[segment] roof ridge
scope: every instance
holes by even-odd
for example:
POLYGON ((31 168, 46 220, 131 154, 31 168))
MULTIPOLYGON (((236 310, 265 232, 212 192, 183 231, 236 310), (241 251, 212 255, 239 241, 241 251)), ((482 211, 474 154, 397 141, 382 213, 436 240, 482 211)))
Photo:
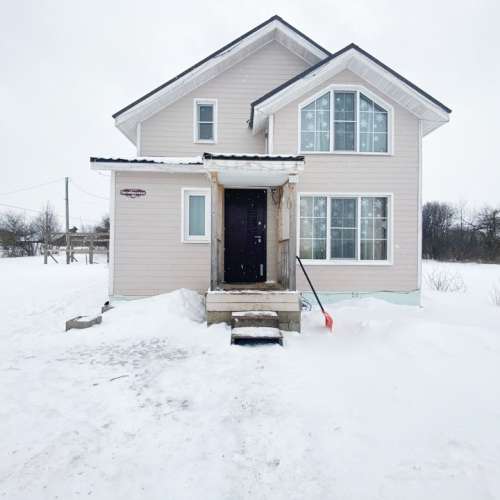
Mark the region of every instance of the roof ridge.
POLYGON ((330 51, 324 48, 306 35, 290 24, 277 14, 275 14, 265 21, 246 32, 242 35, 217 50, 196 63, 180 73, 142 96, 113 114, 112 117, 116 118, 122 114, 153 95, 164 88, 165 88, 200 66, 224 52, 244 39, 255 33, 275 20, 280 22, 320 50, 324 52, 327 58, 331 55, 330 51))

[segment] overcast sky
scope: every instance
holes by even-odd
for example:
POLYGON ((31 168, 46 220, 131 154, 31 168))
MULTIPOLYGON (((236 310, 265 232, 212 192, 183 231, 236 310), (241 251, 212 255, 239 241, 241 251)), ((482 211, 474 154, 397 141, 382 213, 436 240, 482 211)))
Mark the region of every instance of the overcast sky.
POLYGON ((276 13, 333 52, 353 41, 453 109, 451 122, 424 139, 424 198, 453 201, 468 200, 471 205, 500 204, 500 9, 498 1, 423 0, 416 2, 382 0, 372 1, 254 1, 245 3, 229 0, 215 2, 127 0, 41 1, 16 0, 2 2, 0 22, 0 141, 2 156, 0 183, 0 203, 39 210, 49 199, 60 215, 64 214, 64 176, 70 176, 71 224, 93 223, 108 211, 108 177, 89 171, 89 155, 135 155, 134 147, 114 126, 111 114, 276 13), (48 185, 11 194, 6 193, 53 181, 48 185))

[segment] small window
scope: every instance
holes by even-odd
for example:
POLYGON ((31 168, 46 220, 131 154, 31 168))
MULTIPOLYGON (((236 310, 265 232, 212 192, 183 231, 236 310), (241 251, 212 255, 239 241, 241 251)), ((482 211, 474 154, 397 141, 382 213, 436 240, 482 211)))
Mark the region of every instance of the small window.
POLYGON ((361 250, 361 260, 387 260, 388 223, 387 210, 387 198, 383 197, 363 197, 361 200, 361 230, 360 234, 361 250))
POLYGON ((388 112, 362 94, 360 94, 360 152, 387 152, 388 148, 388 112))
POLYGON ((336 259, 356 259, 357 239, 357 198, 331 198, 331 216, 330 220, 331 226, 331 258, 336 259))
POLYGON ((210 223, 209 190, 183 189, 183 217, 182 240, 185 242, 208 242, 210 239, 210 223))
POLYGON ((195 130, 194 137, 195 142, 208 143, 216 143, 216 125, 217 109, 215 100, 207 100, 195 99, 195 106, 194 115, 195 121, 194 126, 195 130))

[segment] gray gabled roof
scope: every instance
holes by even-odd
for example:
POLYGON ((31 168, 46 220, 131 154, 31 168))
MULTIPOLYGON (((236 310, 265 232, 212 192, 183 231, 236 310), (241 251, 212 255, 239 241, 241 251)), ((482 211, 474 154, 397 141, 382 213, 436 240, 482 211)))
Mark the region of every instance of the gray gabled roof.
POLYGON ((322 60, 275 88, 251 103, 250 128, 253 124, 254 112, 255 107, 308 75, 324 65, 352 49, 360 53, 420 94, 447 113, 452 113, 451 109, 413 83, 375 57, 354 43, 352 43, 322 60))
POLYGON ((125 112, 172 84, 179 79, 185 76, 197 68, 226 51, 246 38, 274 21, 278 21, 323 52, 327 57, 331 53, 316 42, 277 15, 275 15, 264 22, 250 30, 236 39, 230 42, 176 76, 124 107, 111 116, 115 119, 125 112))

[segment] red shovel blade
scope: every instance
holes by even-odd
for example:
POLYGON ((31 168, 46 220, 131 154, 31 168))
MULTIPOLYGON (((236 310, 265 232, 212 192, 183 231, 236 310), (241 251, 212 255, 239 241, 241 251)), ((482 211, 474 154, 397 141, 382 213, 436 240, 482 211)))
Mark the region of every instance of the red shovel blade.
POLYGON ((333 334, 333 319, 329 313, 325 311, 323 313, 325 320, 325 327, 328 328, 333 334))

